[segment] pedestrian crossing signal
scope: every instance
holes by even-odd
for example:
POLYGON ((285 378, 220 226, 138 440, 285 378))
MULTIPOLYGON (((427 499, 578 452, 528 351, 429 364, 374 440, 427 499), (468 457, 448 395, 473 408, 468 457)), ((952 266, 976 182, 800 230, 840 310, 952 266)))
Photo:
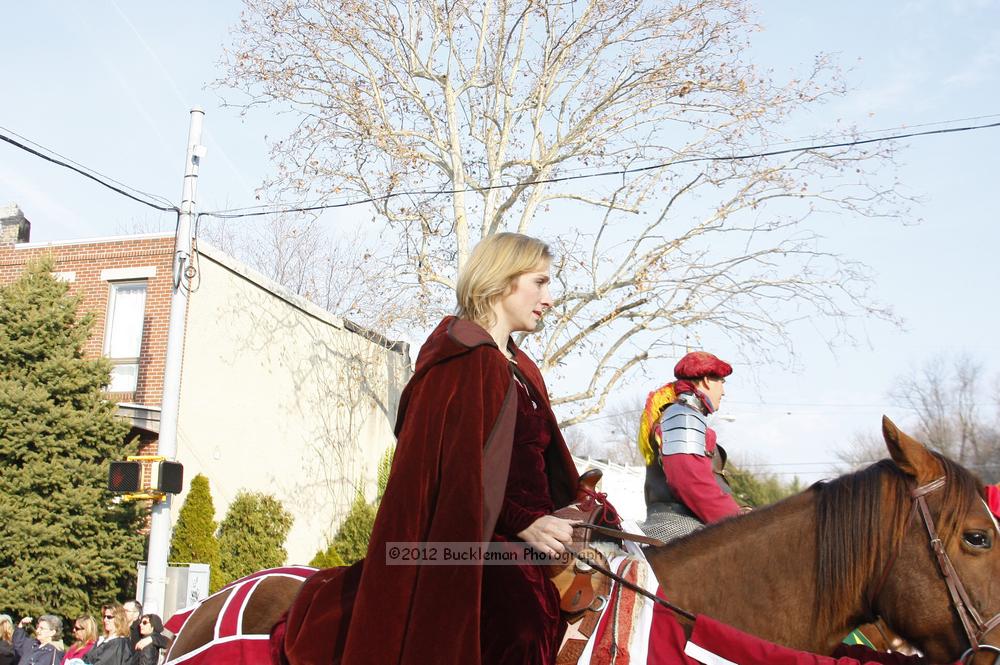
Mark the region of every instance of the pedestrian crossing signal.
POLYGON ((111 462, 109 471, 108 486, 111 491, 124 493, 131 492, 136 492, 141 489, 142 473, 142 466, 141 462, 133 461, 126 461, 124 462, 111 462))
POLYGON ((177 494, 181 492, 183 488, 183 465, 177 462, 167 461, 161 461, 159 465, 157 484, 155 489, 161 492, 169 494, 177 494))

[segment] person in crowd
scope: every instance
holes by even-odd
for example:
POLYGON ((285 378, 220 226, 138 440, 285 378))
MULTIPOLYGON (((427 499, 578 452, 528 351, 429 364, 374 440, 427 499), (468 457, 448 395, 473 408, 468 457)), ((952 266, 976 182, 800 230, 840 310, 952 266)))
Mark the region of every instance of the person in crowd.
POLYGON ((13 618, 6 614, 0 614, 0 665, 14 665, 17 659, 12 644, 14 629, 13 618))
POLYGON ((638 445, 646 463, 645 497, 648 517, 641 527, 648 534, 666 541, 689 533, 702 526, 745 511, 734 498, 725 476, 726 452, 718 443, 715 431, 708 424, 707 417, 718 409, 725 394, 725 380, 732 372, 732 366, 709 352, 697 351, 686 354, 674 367, 675 380, 650 393, 640 421, 638 445))
POLYGON ((74 641, 66 651, 63 661, 63 665, 82 665, 84 656, 95 646, 98 636, 97 623, 91 615, 86 614, 78 617, 73 623, 72 632, 74 641))
POLYGON ((137 643, 141 638, 139 627, 139 620, 142 613, 142 603, 137 600, 128 600, 123 605, 127 620, 129 624, 129 637, 131 645, 134 648, 137 643))
POLYGON ((520 234, 500 233, 481 240, 461 269, 457 283, 457 316, 446 316, 420 350, 414 374, 402 395, 397 420, 398 447, 363 565, 318 572, 305 584, 283 627, 285 654, 292 665, 337 660, 354 665, 420 664, 432 661, 440 665, 465 664, 553 665, 566 625, 560 614, 558 592, 539 563, 520 562, 516 565, 404 565, 387 560, 388 544, 396 542, 451 543, 525 543, 541 555, 562 554, 572 538, 572 523, 551 513, 573 502, 579 478, 551 408, 547 391, 539 369, 514 342, 513 334, 534 332, 553 301, 549 291, 551 252, 543 242, 520 234))
POLYGON ((39 617, 35 627, 35 637, 28 636, 24 629, 34 620, 30 616, 22 618, 14 632, 12 641, 14 650, 18 657, 18 665, 60 665, 64 654, 64 648, 61 640, 62 628, 62 620, 56 616, 48 614, 39 617))
POLYGON ((133 657, 133 649, 129 639, 129 623, 124 607, 117 603, 103 605, 101 614, 103 626, 103 632, 99 637, 96 644, 83 658, 84 662, 90 665, 130 665, 133 657))
POLYGON ((158 665, 161 651, 169 646, 169 640, 164 634, 163 622, 157 614, 144 614, 139 621, 139 630, 141 637, 135 648, 137 653, 133 665, 158 665))

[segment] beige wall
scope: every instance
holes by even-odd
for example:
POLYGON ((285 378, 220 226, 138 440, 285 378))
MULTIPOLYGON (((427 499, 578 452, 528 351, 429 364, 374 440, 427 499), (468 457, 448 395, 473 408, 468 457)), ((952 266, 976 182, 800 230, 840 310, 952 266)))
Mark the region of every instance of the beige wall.
MULTIPOLYGON (((239 489, 274 494, 296 518, 287 542, 288 563, 307 563, 335 532, 358 489, 373 499, 378 462, 386 448, 394 442, 392 431, 399 393, 409 368, 405 350, 397 353, 344 328, 341 320, 276 286, 216 250, 202 248, 199 285, 189 301, 178 432, 178 460, 184 464, 186 481, 199 472, 208 476, 219 521, 239 489)), ((174 498, 174 520, 183 501, 184 495, 174 498)))

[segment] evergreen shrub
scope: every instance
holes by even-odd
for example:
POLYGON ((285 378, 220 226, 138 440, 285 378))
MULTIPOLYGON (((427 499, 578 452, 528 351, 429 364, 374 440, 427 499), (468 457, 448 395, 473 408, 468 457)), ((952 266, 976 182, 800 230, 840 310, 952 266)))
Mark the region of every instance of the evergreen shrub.
POLYGON ((219 527, 218 534, 220 560, 218 585, 222 586, 259 570, 282 566, 288 557, 284 544, 293 523, 293 517, 274 496, 258 492, 240 491, 232 502, 219 527))
POLYGON ((215 510, 207 477, 199 473, 193 478, 173 531, 171 544, 170 561, 180 563, 201 563, 210 565, 210 591, 214 592, 222 586, 217 582, 221 578, 219 568, 220 560, 218 540, 216 536, 217 524, 215 520, 215 510))

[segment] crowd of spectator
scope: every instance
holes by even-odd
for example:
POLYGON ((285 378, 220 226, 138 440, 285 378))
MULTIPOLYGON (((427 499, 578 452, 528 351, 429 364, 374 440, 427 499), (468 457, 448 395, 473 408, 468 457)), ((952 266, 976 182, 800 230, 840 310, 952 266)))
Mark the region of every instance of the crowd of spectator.
POLYGON ((137 601, 128 601, 124 605, 116 603, 102 605, 99 625, 93 616, 86 614, 77 617, 72 623, 72 637, 68 646, 64 640, 63 619, 47 613, 35 619, 27 615, 15 624, 11 616, 0 613, 0 665, 159 665, 172 638, 157 614, 142 614, 142 605, 137 601))

